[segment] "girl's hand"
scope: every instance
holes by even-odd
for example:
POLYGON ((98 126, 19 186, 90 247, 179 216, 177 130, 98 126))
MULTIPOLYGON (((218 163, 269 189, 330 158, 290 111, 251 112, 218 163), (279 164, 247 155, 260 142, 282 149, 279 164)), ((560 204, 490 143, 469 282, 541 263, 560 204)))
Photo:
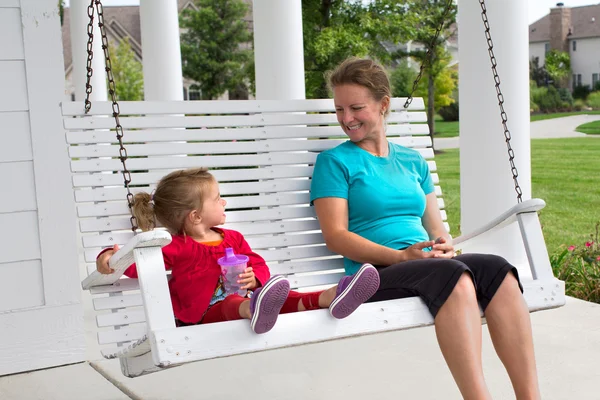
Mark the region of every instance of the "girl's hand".
POLYGON ((453 258, 455 255, 454 248, 450 240, 449 240, 444 237, 439 237, 435 242, 435 243, 432 247, 431 253, 433 253, 435 258, 453 258))
POLYGON ((109 260, 112 255, 119 250, 119 245, 115 244, 112 249, 106 251, 101 254, 96 260, 96 267, 98 272, 102 274, 110 274, 115 271, 109 265, 109 260))
POLYGON ((247 289, 252 290, 259 286, 255 276, 255 275, 251 267, 249 267, 244 270, 244 273, 240 274, 238 277, 237 283, 244 285, 239 288, 241 289, 247 289))

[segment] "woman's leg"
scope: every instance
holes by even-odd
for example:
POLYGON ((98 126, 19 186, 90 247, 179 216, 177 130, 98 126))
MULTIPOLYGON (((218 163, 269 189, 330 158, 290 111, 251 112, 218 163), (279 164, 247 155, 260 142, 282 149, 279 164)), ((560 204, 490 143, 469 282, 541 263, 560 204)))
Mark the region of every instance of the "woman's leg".
POLYGON ((540 395, 536 369, 531 326, 528 309, 522 294, 522 288, 519 282, 517 269, 503 258, 495 255, 483 254, 464 254, 454 258, 466 264, 473 273, 477 284, 477 294, 488 324, 488 328, 495 348, 510 377, 517 399, 539 399, 540 395))
POLYGON ((439 310, 434 320, 436 333, 441 351, 464 399, 490 399, 491 397, 486 386, 483 374, 481 355, 481 346, 482 338, 480 313, 472 277, 468 272, 464 272, 459 279, 450 295, 439 310))
POLYGON ((506 368, 512 383, 517 399, 541 399, 535 361, 531 324, 529 313, 526 303, 521 293, 517 280, 513 274, 508 273, 485 310, 485 314, 491 338, 497 353, 506 368))

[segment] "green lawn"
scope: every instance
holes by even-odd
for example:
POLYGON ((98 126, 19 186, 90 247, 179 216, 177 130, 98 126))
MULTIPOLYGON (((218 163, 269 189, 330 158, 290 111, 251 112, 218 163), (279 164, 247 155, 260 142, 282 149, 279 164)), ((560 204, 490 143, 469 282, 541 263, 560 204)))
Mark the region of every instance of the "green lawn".
POLYGON ((587 134, 600 134, 600 121, 594 121, 581 125, 576 128, 576 131, 587 134))
MULTIPOLYGON (((571 138, 567 139, 532 139, 532 185, 533 197, 545 199, 547 206, 539 213, 549 253, 556 253, 563 245, 581 245, 587 240, 600 216, 600 142, 597 138, 571 138)), ((438 168, 452 235, 458 236, 460 226, 459 149, 447 150, 435 157, 438 168)))
MULTIPOLYGON (((435 118, 435 131, 436 133, 434 137, 439 138, 455 137, 459 136, 459 121, 445 122, 441 117, 437 116, 435 118)), ((544 114, 539 114, 531 115, 530 119, 532 122, 535 121, 550 119, 564 117, 576 115, 585 115, 600 114, 600 111, 583 111, 579 112, 558 113, 544 114)))

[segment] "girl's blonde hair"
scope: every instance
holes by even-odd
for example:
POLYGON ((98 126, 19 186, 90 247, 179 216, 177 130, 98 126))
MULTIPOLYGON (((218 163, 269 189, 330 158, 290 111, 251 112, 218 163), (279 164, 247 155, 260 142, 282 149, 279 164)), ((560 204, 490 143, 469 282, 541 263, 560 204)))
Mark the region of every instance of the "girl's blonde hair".
MULTIPOLYGON (((331 92, 337 86, 347 84, 354 84, 362 86, 368 89, 375 100, 380 101, 385 97, 391 98, 391 91, 389 78, 384 68, 378 63, 372 60, 355 57, 350 57, 337 66, 334 70, 328 73, 327 78, 328 85, 331 92)), ((385 113, 387 115, 390 111, 388 106, 385 113)))
POLYGON ((201 211, 205 196, 212 185, 217 183, 213 175, 205 168, 194 168, 171 172, 160 180, 153 195, 143 192, 135 194, 133 202, 133 213, 137 220, 139 228, 144 231, 152 230, 156 225, 156 221, 160 222, 171 234, 184 234, 184 225, 186 216, 193 210, 201 211))

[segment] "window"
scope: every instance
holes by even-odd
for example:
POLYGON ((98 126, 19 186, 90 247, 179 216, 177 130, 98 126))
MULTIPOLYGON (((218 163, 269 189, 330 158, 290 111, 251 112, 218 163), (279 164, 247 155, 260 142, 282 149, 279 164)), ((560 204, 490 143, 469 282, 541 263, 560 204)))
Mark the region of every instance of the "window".
POLYGON ((189 95, 189 99, 187 100, 201 100, 201 92, 198 88, 190 87, 188 90, 189 95))
POLYGON ((201 91, 197 88, 195 86, 191 86, 188 88, 183 87, 183 99, 186 100, 201 100, 201 91))
POLYGON ((599 81, 599 74, 597 73, 593 73, 592 76, 592 90, 595 90, 597 85, 599 81))
POLYGON ((572 51, 576 51, 577 49, 577 43, 576 41, 572 41, 572 51))
POLYGON ((550 50, 550 43, 545 43, 545 54, 547 54, 550 50))
POLYGON ((572 77, 572 87, 574 91, 575 89, 575 88, 582 85, 582 75, 580 74, 573 74, 572 77))

